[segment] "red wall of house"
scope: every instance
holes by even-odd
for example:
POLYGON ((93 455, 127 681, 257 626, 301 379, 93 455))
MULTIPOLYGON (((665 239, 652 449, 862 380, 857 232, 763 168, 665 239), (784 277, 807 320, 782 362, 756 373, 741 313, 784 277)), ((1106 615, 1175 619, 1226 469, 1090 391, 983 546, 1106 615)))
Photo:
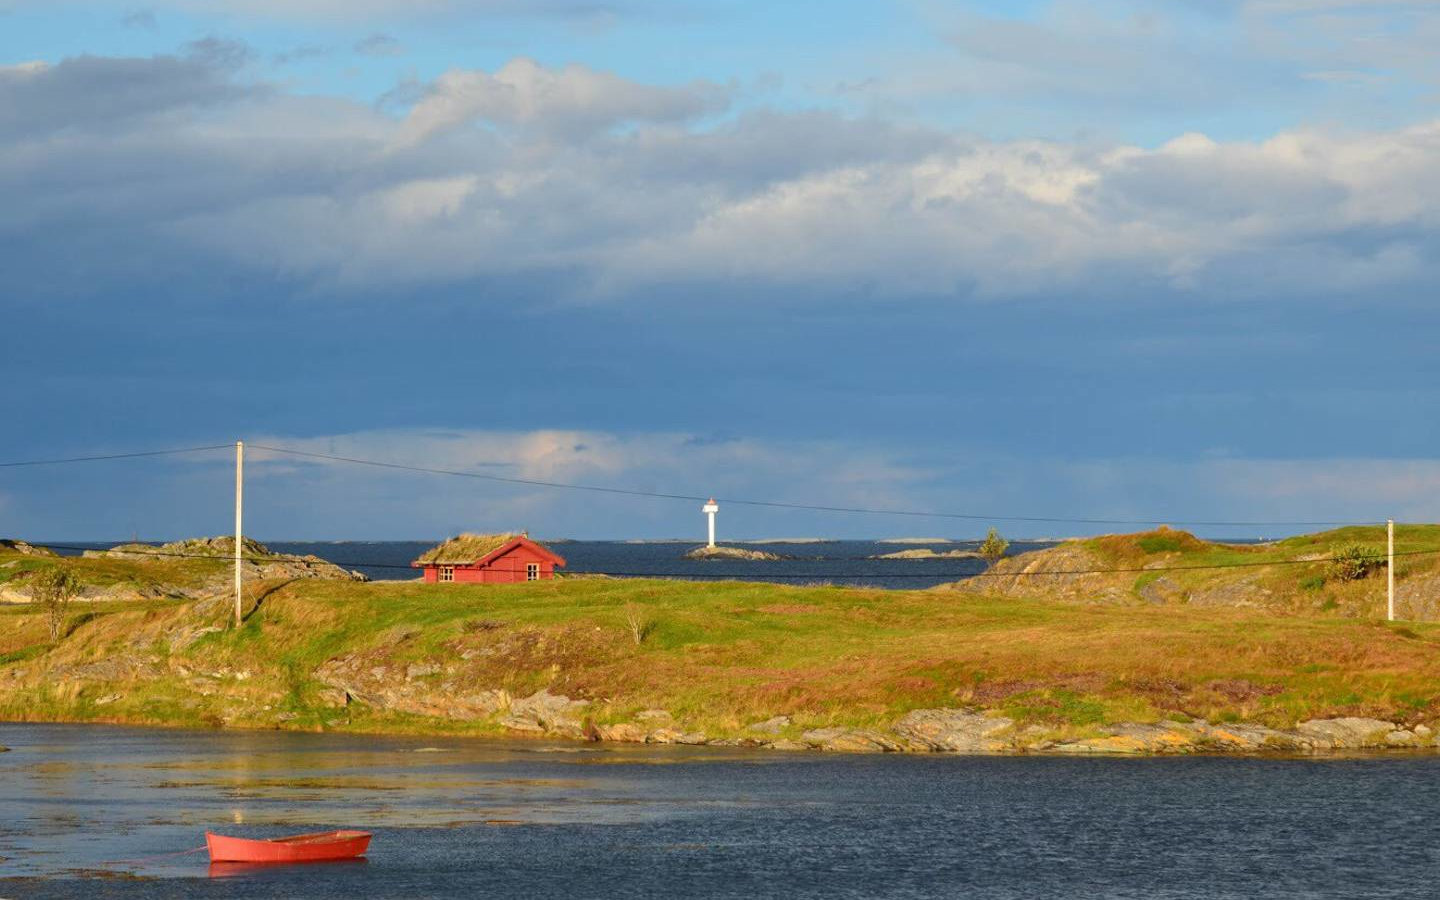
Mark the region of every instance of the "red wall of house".
MULTIPOLYGON (((520 545, 481 568, 458 565, 454 567, 454 583, 506 583, 525 582, 527 578, 527 563, 536 563, 540 564, 539 579, 546 580, 554 577, 554 563, 525 545, 520 545)), ((439 582, 439 566, 425 566, 423 580, 427 583, 439 582)))

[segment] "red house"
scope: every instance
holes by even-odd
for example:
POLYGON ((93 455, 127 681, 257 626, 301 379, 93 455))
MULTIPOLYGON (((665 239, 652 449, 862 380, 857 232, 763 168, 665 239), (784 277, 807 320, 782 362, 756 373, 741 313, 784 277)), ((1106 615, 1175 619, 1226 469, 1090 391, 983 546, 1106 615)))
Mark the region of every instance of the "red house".
POLYGON ((421 555, 411 566, 423 569, 423 581, 427 583, 509 583, 552 579, 556 568, 565 566, 565 559, 523 534, 463 534, 450 539, 421 555))

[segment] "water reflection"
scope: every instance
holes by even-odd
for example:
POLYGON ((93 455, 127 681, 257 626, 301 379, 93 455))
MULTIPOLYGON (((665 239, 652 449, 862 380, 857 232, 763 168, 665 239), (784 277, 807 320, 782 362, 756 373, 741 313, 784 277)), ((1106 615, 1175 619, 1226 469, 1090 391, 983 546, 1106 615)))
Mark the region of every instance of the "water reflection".
POLYGON ((1440 825, 1430 811, 1440 802, 1440 757, 1297 760, 1193 758, 1157 760, 832 756, 678 747, 613 747, 550 743, 0 724, 0 802, 0 897, 107 899, 111 897, 595 897, 625 895, 841 897, 1051 897, 1244 898, 1271 895, 1326 897, 1426 897, 1440 856, 1440 825), (217 829, 254 839, 351 826, 375 833, 366 862, 303 866, 209 866, 205 854, 178 856, 217 829))

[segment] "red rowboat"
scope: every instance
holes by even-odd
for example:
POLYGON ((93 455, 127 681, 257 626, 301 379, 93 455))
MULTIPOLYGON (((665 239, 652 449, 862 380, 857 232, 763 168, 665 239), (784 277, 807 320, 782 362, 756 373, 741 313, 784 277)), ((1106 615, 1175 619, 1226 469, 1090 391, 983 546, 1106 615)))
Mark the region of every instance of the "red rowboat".
POLYGON ((364 855, 371 839, 371 833, 351 829, 318 833, 297 835, 266 840, 256 840, 230 837, 206 832, 207 847, 212 862, 289 863, 327 861, 357 858, 364 855))

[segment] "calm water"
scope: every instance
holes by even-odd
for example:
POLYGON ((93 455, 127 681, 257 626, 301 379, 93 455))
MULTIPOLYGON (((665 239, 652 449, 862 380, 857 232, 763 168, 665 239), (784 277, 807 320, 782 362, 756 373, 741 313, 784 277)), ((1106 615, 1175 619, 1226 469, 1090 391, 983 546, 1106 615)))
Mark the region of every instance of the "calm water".
MULTIPOLYGON (((563 541, 550 546, 567 560, 567 571, 646 576, 669 575, 686 578, 728 578, 796 584, 818 582, 890 588, 924 588, 969 577, 987 568, 983 562, 971 559, 877 560, 868 557, 925 546, 938 551, 977 549, 978 542, 898 544, 873 541, 828 541, 809 543, 755 543, 725 542, 729 546, 767 551, 789 557, 778 561, 689 560, 683 554, 699 545, 695 542, 563 541)), ((415 578, 417 573, 407 565, 435 542, 277 542, 267 544, 277 552, 311 554, 355 568, 376 579, 415 578)), ((1046 542, 1013 542, 1012 554, 1054 545, 1046 542)))
POLYGON ((1201 758, 1154 760, 846 756, 588 745, 0 724, 0 793, 0 897, 710 897, 1236 898, 1431 897, 1440 848, 1440 757, 1313 761, 1201 758), (370 828, 376 836, 367 862, 238 872, 211 871, 202 854, 128 863, 110 863, 197 847, 207 826, 254 837, 338 826, 370 828))
MULTIPOLYGON (((767 551, 787 557, 777 561, 687 560, 683 554, 699 545, 696 541, 557 541, 549 545, 567 560, 567 572, 695 579, 721 578, 794 584, 824 583, 894 589, 923 588, 966 578, 986 570, 983 561, 968 559, 879 560, 869 557, 925 547, 938 551, 977 550, 979 542, 898 543, 867 540, 801 542, 797 543, 763 543, 725 542, 729 546, 767 551)), ((274 552, 314 555, 363 573, 376 580, 404 580, 419 577, 409 563, 438 541, 339 542, 302 542, 262 541, 274 552)), ((56 541, 62 555, 78 555, 77 547, 108 547, 120 542, 56 541)), ((1012 541, 1011 554, 1053 546, 1055 542, 1012 541)))

